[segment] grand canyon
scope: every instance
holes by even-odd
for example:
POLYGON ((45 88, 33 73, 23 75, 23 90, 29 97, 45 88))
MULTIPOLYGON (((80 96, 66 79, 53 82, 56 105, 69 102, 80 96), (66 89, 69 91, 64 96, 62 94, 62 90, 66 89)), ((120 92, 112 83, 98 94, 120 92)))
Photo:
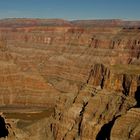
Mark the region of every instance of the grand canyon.
POLYGON ((117 19, 107 20, 79 20, 69 21, 61 19, 40 19, 12 18, 10 19, 1 19, 0 22, 0 140, 140 140, 140 21, 125 21, 117 19))

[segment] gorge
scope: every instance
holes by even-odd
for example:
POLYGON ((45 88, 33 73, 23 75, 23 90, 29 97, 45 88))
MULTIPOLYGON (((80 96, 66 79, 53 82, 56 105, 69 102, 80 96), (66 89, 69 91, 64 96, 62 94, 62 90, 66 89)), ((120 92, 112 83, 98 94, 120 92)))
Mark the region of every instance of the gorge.
POLYGON ((140 140, 140 21, 106 20, 86 20, 68 21, 60 19, 30 19, 19 18, 15 19, 6 19, 0 20, 0 111, 3 122, 6 135, 0 135, 0 139, 17 140, 140 140))

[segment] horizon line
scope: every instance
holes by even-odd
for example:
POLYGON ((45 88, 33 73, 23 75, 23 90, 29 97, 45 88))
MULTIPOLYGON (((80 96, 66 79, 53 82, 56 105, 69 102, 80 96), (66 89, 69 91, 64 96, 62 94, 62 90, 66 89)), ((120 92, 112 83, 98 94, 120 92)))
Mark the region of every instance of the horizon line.
POLYGON ((83 21, 87 21, 90 20, 88 21, 93 20, 115 20, 118 21, 116 20, 121 21, 140 21, 140 19, 130 19, 126 18, 128 19, 122 18, 76 18, 78 19, 74 18, 76 19, 61 18, 46 18, 48 17, 45 18, 41 17, 43 18, 39 17, 11 17, 1 18, 0 16, 0 20, 16 19, 35 19, 42 20, 40 19, 44 20, 48 20, 46 19, 51 20, 57 20, 72 21, 81 21, 79 20, 83 21))

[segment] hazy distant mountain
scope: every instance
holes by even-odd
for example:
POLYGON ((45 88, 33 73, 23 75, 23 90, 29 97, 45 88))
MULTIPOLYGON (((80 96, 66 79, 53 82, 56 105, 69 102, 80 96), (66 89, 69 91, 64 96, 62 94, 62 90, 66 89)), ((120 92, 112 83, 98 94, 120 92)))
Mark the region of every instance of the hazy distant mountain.
POLYGON ((133 27, 133 26, 135 27, 140 26, 140 21, 126 21, 118 19, 107 19, 95 20, 97 19, 93 20, 75 20, 71 21, 60 19, 40 19, 24 18, 11 18, 7 19, 1 19, 0 22, 0 27, 14 27, 37 26, 74 26, 72 25, 77 26, 92 27, 96 26, 100 27, 98 26, 112 27, 116 26, 123 27, 133 27))

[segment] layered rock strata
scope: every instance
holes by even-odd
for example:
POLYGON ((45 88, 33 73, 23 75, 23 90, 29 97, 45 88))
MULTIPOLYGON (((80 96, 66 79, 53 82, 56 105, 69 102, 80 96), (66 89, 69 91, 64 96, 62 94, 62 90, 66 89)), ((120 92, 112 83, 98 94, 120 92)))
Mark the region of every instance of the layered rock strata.
MULTIPOLYGON (((25 18, 18 21, 13 20, 10 24, 9 20, 0 22, 1 27, 0 31, 0 99, 1 109, 4 108, 16 107, 22 108, 26 107, 36 108, 35 110, 39 107, 41 111, 52 107, 55 111, 45 118, 41 115, 39 120, 31 121, 21 118, 21 114, 16 118, 7 118, 6 122, 12 126, 8 128, 9 133, 8 138, 10 140, 14 139, 25 140, 29 138, 32 140, 38 139, 59 140, 101 140, 110 139, 115 140, 120 139, 124 140, 129 139, 137 140, 140 139, 139 132, 139 128, 140 86, 140 37, 140 31, 138 26, 138 22, 133 22, 134 28, 130 23, 119 21, 91 21, 86 23, 82 21, 69 22, 62 20, 55 20, 43 21, 36 21, 32 20, 27 22, 25 18), (20 25, 22 21, 24 24, 20 25)), ((25 116, 33 115, 28 112, 25 116)), ((8 113, 4 109, 3 113, 8 113)), ((18 111, 13 112, 17 113, 18 111)))

